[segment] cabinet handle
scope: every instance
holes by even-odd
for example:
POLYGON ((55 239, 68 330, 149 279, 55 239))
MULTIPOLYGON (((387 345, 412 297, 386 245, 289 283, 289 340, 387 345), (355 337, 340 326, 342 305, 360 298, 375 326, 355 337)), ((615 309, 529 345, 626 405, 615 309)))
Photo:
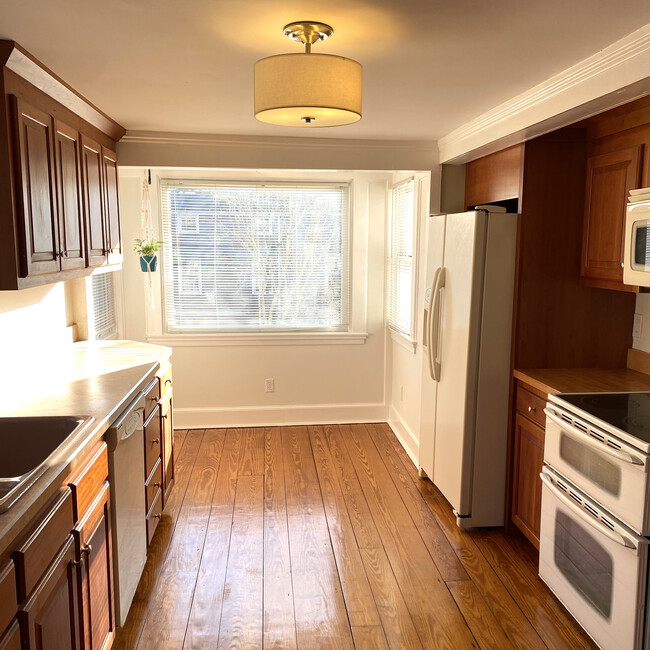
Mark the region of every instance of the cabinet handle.
POLYGON ((161 488, 162 487, 162 483, 160 482, 156 482, 153 484, 154 486, 155 487, 161 488))
POLYGON ((537 410, 535 406, 529 406, 528 408, 528 412, 536 412, 537 410))
POLYGON ((82 551, 89 555, 92 552, 92 548, 91 544, 87 544, 83 547, 82 551))
POLYGON ((160 444, 160 440, 158 439, 154 439, 150 442, 152 442, 152 444, 160 444))
POLYGON ((72 562, 73 566, 78 567, 82 566, 83 564, 83 558, 78 559, 80 560, 73 560, 72 562))
POLYGON ((162 516, 162 514, 160 513, 156 514, 155 513, 154 518, 155 518, 160 520, 162 516))
POLYGON ((166 379, 165 384, 168 385, 166 384, 171 384, 172 382, 172 380, 170 379, 166 379))

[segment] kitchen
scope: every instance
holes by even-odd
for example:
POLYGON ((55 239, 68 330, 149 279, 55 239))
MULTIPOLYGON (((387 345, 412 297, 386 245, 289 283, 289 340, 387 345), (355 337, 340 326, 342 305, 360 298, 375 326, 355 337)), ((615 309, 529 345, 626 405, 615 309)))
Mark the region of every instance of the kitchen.
MULTIPOLYGON (((645 528, 560 463, 563 445, 551 459, 547 418, 566 416, 566 405, 548 402, 548 393, 650 390, 646 356, 649 311, 641 280, 624 282, 621 252, 629 249, 624 230, 629 191, 650 186, 647 26, 610 5, 590 22, 593 39, 563 54, 548 51, 537 77, 519 60, 523 83, 506 85, 481 104, 456 89, 454 108, 428 126, 425 101, 405 120, 396 96, 377 103, 384 53, 351 36, 361 13, 394 44, 398 19, 387 6, 355 6, 348 17, 322 8, 335 33, 313 51, 349 55, 364 65, 364 117, 350 127, 297 132, 254 121, 252 65, 280 52, 298 52, 281 29, 302 13, 292 5, 273 18, 264 10, 244 35, 233 7, 220 7, 219 22, 200 32, 203 47, 223 47, 220 71, 231 69, 232 93, 217 97, 204 72, 218 63, 195 55, 187 44, 207 10, 201 2, 187 15, 169 8, 145 16, 152 23, 138 35, 184 23, 186 54, 170 67, 188 71, 188 97, 159 95, 168 85, 163 44, 146 39, 129 56, 116 50, 84 56, 79 47, 48 46, 50 25, 66 43, 64 12, 32 2, 1 7, 3 45, 4 113, 0 175, 4 195, 0 306, 4 374, 0 416, 59 416, 75 430, 0 517, 0 647, 331 647, 594 647, 613 647, 604 618, 627 647, 644 647, 644 552, 632 563, 638 589, 615 593, 610 618, 591 614, 561 572, 538 577, 547 513, 558 499, 555 470, 623 522, 624 538, 643 550, 645 528), (459 214, 477 206, 476 229, 486 233, 509 212, 515 217, 512 293, 500 339, 509 345, 495 390, 492 444, 500 486, 488 491, 500 506, 496 520, 471 526, 434 463, 452 466, 428 422, 446 405, 463 410, 444 396, 446 321, 454 304, 453 255, 436 262, 428 237, 442 219, 428 214, 459 214), (319 205, 317 265, 305 254, 290 296, 314 276, 334 293, 309 309, 311 321, 300 330, 216 327, 204 299, 216 300, 211 283, 240 262, 222 236, 190 255, 185 245, 205 236, 211 217, 253 186, 265 187, 267 206, 278 191, 319 205), (24 228, 46 201, 57 216, 49 258, 24 228), (157 270, 143 268, 131 245, 142 237, 162 240, 157 270), (391 296, 400 268, 410 268, 409 298, 391 296), (348 256, 348 265, 333 286, 319 270, 348 256), (52 175, 49 198, 31 192, 37 173, 52 175), (429 361, 441 363, 442 382, 433 391, 429 361), (245 51, 246 68, 227 63, 233 50, 245 51), (448 267, 446 285, 431 286, 437 267, 448 267), (51 142, 50 168, 33 163, 51 142), (114 514, 137 504, 134 524, 114 514), (635 612, 634 620, 619 618, 620 608, 635 612)), ((72 21, 89 47, 107 24, 143 25, 144 8, 91 11, 73 2, 72 21)), ((246 304, 263 304, 278 271, 254 275, 246 304)), ((267 243, 289 237, 286 223, 263 217, 255 236, 267 243)), ((472 21, 520 21, 503 3, 472 21)), ((449 28, 460 16, 436 6, 425 14, 449 28)), ((627 437, 625 452, 637 462, 648 452, 627 437)), ((559 40, 585 18, 576 14, 553 34, 559 40)), ((392 76, 404 93, 415 83, 392 76)), ((20 439, 3 420, 4 439, 20 439)), ((19 443, 7 466, 27 453, 19 443)), ((552 9, 525 14, 531 22, 552 9)), ((230 302, 242 297, 228 284, 230 302)), ((462 57, 452 63, 470 74, 462 57)))

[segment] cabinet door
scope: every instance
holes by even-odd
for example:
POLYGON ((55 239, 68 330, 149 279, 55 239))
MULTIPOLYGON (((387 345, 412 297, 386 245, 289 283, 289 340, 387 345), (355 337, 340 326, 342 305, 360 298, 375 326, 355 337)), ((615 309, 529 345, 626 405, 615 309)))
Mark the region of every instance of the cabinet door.
POLYGON ((171 390, 163 400, 161 410, 163 441, 162 455, 163 459, 163 508, 166 503, 174 480, 174 443, 172 398, 171 390))
POLYGON ((80 141, 79 133, 74 129, 57 120, 55 124, 55 155, 57 175, 57 190, 59 225, 59 237, 62 269, 84 268, 85 263, 84 215, 82 202, 81 179, 80 141))
POLYGON ((102 164, 101 145, 82 134, 81 138, 83 195, 86 226, 86 242, 88 266, 98 266, 106 262, 106 234, 104 225, 102 187, 102 164))
POLYGON ((77 560, 83 569, 80 573, 80 586, 83 629, 84 650, 99 650, 110 647, 115 633, 115 626, 110 518, 109 485, 106 481, 87 514, 75 528, 74 533, 77 545, 77 560))
POLYGON ((543 465, 544 451, 544 429, 517 412, 515 422, 515 439, 514 443, 513 478, 512 520, 530 541, 539 549, 539 543, 541 508, 541 495, 542 487, 540 473, 543 465))
POLYGON ((58 271, 60 267, 59 256, 57 213, 55 186, 55 164, 53 152, 52 116, 11 95, 14 124, 14 141, 17 185, 16 192, 21 230, 21 266, 20 273, 22 277, 58 271))
POLYGON ((587 165, 587 176, 581 276, 584 283, 594 287, 626 290, 633 290, 623 284, 624 221, 629 190, 639 187, 643 144, 630 148, 589 158, 587 165))
POLYGON ((0 650, 21 650, 21 644, 20 629, 17 621, 13 621, 13 622, 2 636, 0 636, 0 650))
POLYGON ((107 248, 110 262, 116 262, 121 261, 121 230, 119 206, 118 184, 117 157, 114 152, 102 146, 102 156, 104 191, 104 200, 105 230, 107 233, 107 248))
POLYGON ((18 614, 22 630, 23 650, 76 650, 80 648, 79 642, 77 616, 77 571, 74 540, 71 535, 18 614))

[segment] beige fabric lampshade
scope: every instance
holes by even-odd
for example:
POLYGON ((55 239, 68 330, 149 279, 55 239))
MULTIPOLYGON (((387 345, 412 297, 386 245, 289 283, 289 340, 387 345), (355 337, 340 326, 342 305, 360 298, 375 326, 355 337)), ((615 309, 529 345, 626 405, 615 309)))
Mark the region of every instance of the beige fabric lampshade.
POLYGON ((255 117, 262 122, 286 126, 319 127, 343 125, 358 121, 362 114, 362 67, 357 61, 334 55, 297 53, 272 56, 257 61, 255 65, 255 117))

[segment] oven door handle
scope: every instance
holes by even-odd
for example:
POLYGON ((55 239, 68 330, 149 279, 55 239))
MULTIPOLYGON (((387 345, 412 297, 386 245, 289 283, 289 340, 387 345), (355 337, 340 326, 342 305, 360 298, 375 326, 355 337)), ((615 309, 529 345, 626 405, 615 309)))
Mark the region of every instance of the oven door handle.
POLYGON ((617 459, 633 465, 643 466, 644 464, 641 459, 632 455, 628 452, 622 450, 618 450, 608 446, 596 440, 586 433, 561 419, 555 412, 548 408, 545 408, 543 413, 559 426, 576 436, 582 441, 605 454, 609 455, 617 459))
POLYGON ((555 486, 552 480, 546 473, 542 472, 539 476, 543 482, 560 500, 569 509, 584 522, 616 543, 631 550, 638 551, 638 548, 633 541, 617 532, 607 527, 602 523, 585 512, 577 505, 570 500, 565 493, 555 486))

